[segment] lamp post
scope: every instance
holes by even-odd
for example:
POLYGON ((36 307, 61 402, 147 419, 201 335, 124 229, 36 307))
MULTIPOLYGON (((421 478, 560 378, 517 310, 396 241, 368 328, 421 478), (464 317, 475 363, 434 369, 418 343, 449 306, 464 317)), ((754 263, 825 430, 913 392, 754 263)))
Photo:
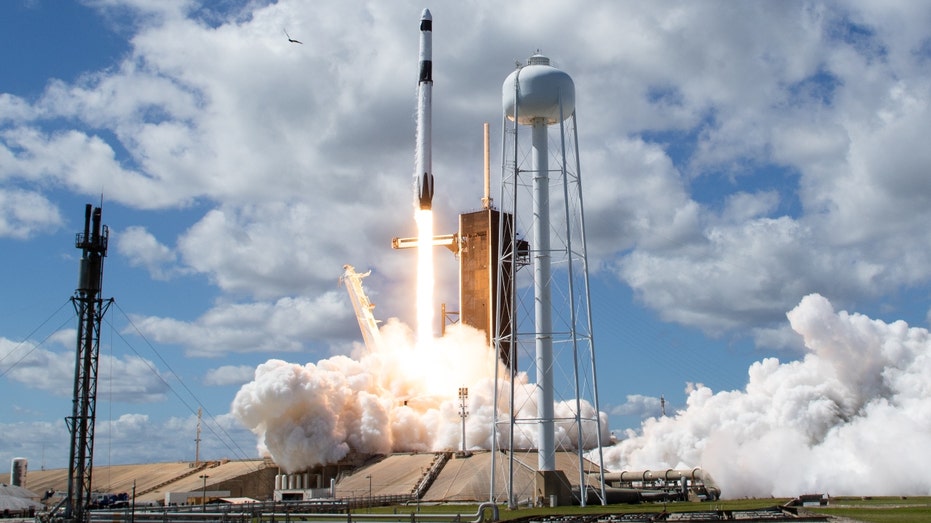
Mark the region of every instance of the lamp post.
POLYGON ((132 491, 131 510, 130 523, 135 523, 134 514, 135 516, 135 505, 136 485, 136 481, 137 480, 133 479, 132 487, 132 491))
POLYGON ((371 507, 372 501, 372 476, 367 474, 366 478, 368 479, 369 487, 369 504, 371 507))
POLYGON ((207 479, 209 476, 205 474, 198 476, 203 479, 202 500, 202 511, 205 512, 206 498, 206 485, 207 479))
POLYGON ((468 387, 460 387, 458 393, 460 404, 460 410, 459 415, 462 421, 461 428, 462 426, 461 452, 463 456, 467 455, 466 434, 466 419, 469 415, 468 408, 468 387))

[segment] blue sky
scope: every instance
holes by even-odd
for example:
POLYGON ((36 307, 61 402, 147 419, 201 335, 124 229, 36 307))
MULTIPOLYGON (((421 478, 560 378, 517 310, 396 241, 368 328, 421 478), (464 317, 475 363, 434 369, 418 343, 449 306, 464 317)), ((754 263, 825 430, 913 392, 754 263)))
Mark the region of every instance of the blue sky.
MULTIPOLYGON (((75 322, 71 304, 80 253, 72 246, 87 203, 100 204, 111 235, 103 294, 116 298, 104 325, 98 407, 97 463, 193 459, 197 407, 208 411, 202 454, 212 458, 258 456, 254 439, 230 405, 257 366, 273 358, 301 365, 359 353, 361 338, 346 291, 336 283, 345 263, 373 273, 364 281, 379 319, 413 323, 413 265, 405 254, 390 250, 391 237, 414 235, 410 207, 419 4, 318 2, 87 0, 11 0, 0 4, 0 241, 5 254, 0 279, 0 394, 0 461, 24 455, 33 469, 66 467, 75 322), (283 30, 304 44, 289 44, 283 30)), ((885 324, 925 328, 928 322, 929 266, 928 100, 931 71, 931 8, 920 3, 826 2, 588 2, 583 10, 561 2, 479 2, 434 6, 434 207, 437 232, 454 231, 458 214, 481 207, 482 122, 491 122, 493 183, 500 163, 501 84, 517 62, 540 48, 576 82, 580 153, 592 268, 593 312, 602 408, 615 435, 630 442, 611 456, 618 466, 707 466, 721 419, 698 424, 703 404, 765 412, 802 389, 818 391, 792 412, 835 401, 830 422, 812 414, 793 422, 815 450, 880 401, 896 403, 884 392, 845 404, 846 393, 811 383, 761 401, 748 371, 771 377, 828 356, 808 322, 789 323, 787 311, 831 321, 863 317, 885 324), (690 434, 696 444, 650 452, 644 434, 661 425, 664 434, 690 434), (666 397, 668 421, 659 417, 659 396, 666 397), (781 367, 760 363, 775 356, 781 367)), ((456 303, 455 259, 437 251, 438 302, 456 303)), ((927 372, 900 354, 876 373, 927 372)), ((745 435, 748 441, 774 431, 775 414, 759 432, 745 435)), ((913 420, 927 403, 894 411, 913 420)))

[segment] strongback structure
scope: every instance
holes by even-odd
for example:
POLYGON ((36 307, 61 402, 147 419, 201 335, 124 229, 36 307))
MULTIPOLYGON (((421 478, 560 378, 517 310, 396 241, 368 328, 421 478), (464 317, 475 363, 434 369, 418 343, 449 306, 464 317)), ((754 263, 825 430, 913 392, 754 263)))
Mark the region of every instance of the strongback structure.
MULTIPOLYGON (((498 295, 502 287, 496 284, 499 278, 506 284, 502 288, 508 289, 513 267, 509 266, 501 267, 497 262, 501 233, 506 238, 510 236, 512 216, 491 208, 485 208, 479 211, 461 214, 459 220, 460 308, 460 322, 485 332, 487 344, 491 345, 496 331, 500 331, 505 338, 509 338, 511 321, 509 310, 497 311, 498 295)), ((506 367, 511 368, 510 361, 511 345, 505 340, 498 349, 498 357, 506 367)))
MULTIPOLYGON (((458 244, 460 296, 460 322, 484 332, 487 345, 491 345, 497 331, 509 340, 511 322, 510 311, 498 311, 497 303, 510 301, 509 297, 498 298, 498 292, 509 290, 513 266, 499 266, 497 258, 502 237, 509 238, 513 235, 513 216, 493 208, 490 193, 490 168, 489 125, 484 123, 484 193, 481 210, 460 214, 459 221, 458 244), (504 283, 498 286, 499 274, 504 283)), ((511 351, 510 343, 504 343, 498 349, 498 358, 507 368, 512 369, 509 359, 511 351)), ((524 255, 519 261, 526 266, 527 242, 517 239, 520 252, 524 255)))
POLYGON ((512 220, 498 220, 497 273, 513 276, 497 280, 494 344, 511 368, 511 373, 496 372, 496 394, 505 394, 504 401, 496 397, 496 445, 508 455, 507 467, 492 466, 492 499, 496 481, 506 480, 509 506, 526 499, 553 504, 586 503, 589 496, 605 501, 601 446, 602 431, 596 377, 575 112, 574 82, 567 74, 551 66, 547 57, 537 54, 509 75, 503 86, 502 178, 499 206, 512 220), (538 464, 534 492, 516 492, 514 486, 515 453, 536 451, 538 464), (577 454, 579 490, 574 492, 564 470, 556 470, 556 448, 577 454), (529 245, 517 239, 528 230, 531 234, 529 245), (585 449, 595 449, 591 460, 587 459, 585 449), (552 155, 548 144, 554 143, 552 155))
POLYGON ((64 507, 66 520, 82 522, 87 519, 87 510, 92 490, 92 473, 100 330, 101 321, 112 300, 104 301, 101 297, 103 274, 103 259, 106 255, 108 240, 108 228, 101 224, 101 209, 88 204, 86 208, 84 231, 76 236, 76 247, 82 250, 79 274, 79 283, 72 300, 78 319, 72 416, 65 418, 71 435, 69 458, 68 492, 64 507))

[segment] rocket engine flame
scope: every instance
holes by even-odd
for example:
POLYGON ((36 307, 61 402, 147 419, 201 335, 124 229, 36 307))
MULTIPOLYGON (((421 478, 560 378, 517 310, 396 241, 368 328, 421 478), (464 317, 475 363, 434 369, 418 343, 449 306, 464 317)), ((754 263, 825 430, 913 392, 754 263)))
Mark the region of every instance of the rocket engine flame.
POLYGON ((433 337, 434 317, 434 299, 433 232, 433 215, 432 210, 419 209, 415 211, 415 219, 418 227, 417 266, 417 291, 416 295, 417 319, 417 343, 421 346, 427 346, 433 337))

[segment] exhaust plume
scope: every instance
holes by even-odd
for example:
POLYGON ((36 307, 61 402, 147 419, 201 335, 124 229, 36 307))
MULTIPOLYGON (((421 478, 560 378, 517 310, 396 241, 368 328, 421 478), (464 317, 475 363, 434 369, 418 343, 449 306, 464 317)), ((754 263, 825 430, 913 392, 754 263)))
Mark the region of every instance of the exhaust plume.
POLYGON ((765 359, 749 367, 749 380, 744 390, 713 393, 703 385, 690 385, 686 408, 669 417, 645 420, 639 432, 627 431, 627 438, 605 452, 605 466, 612 471, 700 466, 711 473, 727 498, 785 496, 816 492, 838 495, 931 495, 931 477, 921 472, 931 461, 931 339, 926 328, 910 328, 902 320, 889 324, 861 315, 835 311, 825 297, 815 294, 804 297, 798 306, 787 314, 792 328, 802 336, 808 352, 800 361, 782 363, 776 358, 765 359))
MULTIPOLYGON (((459 323, 448 327, 444 337, 432 339, 430 343, 418 343, 411 329, 396 319, 390 319, 380 330, 382 342, 376 352, 359 345, 356 358, 338 356, 302 365, 274 359, 258 366, 253 381, 243 386, 233 400, 231 412, 257 436, 260 455, 272 457, 285 473, 299 472, 317 465, 335 463, 353 451, 365 454, 416 451, 459 450, 461 446, 458 387, 469 387, 469 416, 467 426, 466 447, 473 450, 491 448, 495 365, 499 364, 494 350, 486 344, 483 332, 459 323)), ((535 412, 533 384, 528 384, 526 374, 520 373, 514 378, 517 384, 516 403, 529 413, 535 412)), ((577 446, 578 432, 569 423, 557 424, 557 443, 573 447, 577 446)), ((535 448, 534 433, 516 434, 518 448, 535 448)), ((571 417, 575 401, 556 404, 556 413, 562 417, 571 417)), ((595 442, 594 429, 588 428, 582 431, 590 440, 584 444, 590 448, 595 442)), ((602 414, 603 438, 607 439, 607 418, 602 414)), ((506 406, 506 394, 499 394, 500 409, 506 406)), ((582 401, 582 407, 589 416, 593 406, 582 401)))

